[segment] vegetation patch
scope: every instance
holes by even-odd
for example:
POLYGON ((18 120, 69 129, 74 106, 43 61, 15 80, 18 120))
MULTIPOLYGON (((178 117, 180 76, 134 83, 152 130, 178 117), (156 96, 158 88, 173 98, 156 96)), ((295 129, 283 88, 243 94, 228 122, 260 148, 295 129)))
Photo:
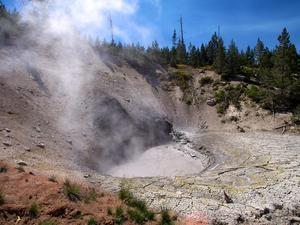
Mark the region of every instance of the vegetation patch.
POLYGON ((87 225, 98 225, 97 221, 93 218, 90 218, 88 221, 87 225))
POLYGON ((234 105, 238 110, 241 110, 241 103, 240 105, 245 90, 244 86, 240 84, 236 85, 229 85, 222 89, 216 92, 215 93, 215 98, 218 105, 217 106, 217 112, 220 114, 225 114, 230 104, 234 105))
POLYGON ((128 189, 121 188, 121 189, 119 192, 119 198, 130 208, 128 211, 129 218, 136 222, 136 223, 141 224, 145 223, 145 222, 154 220, 154 212, 148 210, 147 206, 145 202, 136 198, 132 195, 128 189))
POLYGON ((1 190, 0 193, 0 205, 3 205, 5 202, 5 197, 3 192, 1 190))
POLYGON ((0 167, 0 173, 7 173, 8 169, 5 167, 0 167))
POLYGON ((70 199, 68 200, 75 201, 81 201, 82 199, 82 191, 80 186, 76 184, 72 183, 68 180, 67 179, 64 183, 63 187, 63 191, 65 195, 70 199))
POLYGON ((56 225, 56 223, 50 220, 45 220, 41 222, 37 225, 56 225))
POLYGON ((184 92, 190 88, 190 82, 193 78, 194 77, 190 74, 188 74, 181 70, 177 70, 177 71, 171 74, 172 81, 173 80, 174 80, 176 85, 180 87, 183 92, 184 92))
POLYGON ((35 202, 33 202, 28 211, 30 217, 35 218, 39 216, 40 211, 39 207, 40 208, 38 204, 35 202))
POLYGON ((207 76, 203 77, 199 80, 200 85, 203 86, 208 85, 213 83, 214 81, 211 77, 207 76))
POLYGON ((164 209, 163 211, 162 209, 161 216, 161 220, 160 225, 172 225, 174 224, 168 210, 164 209))

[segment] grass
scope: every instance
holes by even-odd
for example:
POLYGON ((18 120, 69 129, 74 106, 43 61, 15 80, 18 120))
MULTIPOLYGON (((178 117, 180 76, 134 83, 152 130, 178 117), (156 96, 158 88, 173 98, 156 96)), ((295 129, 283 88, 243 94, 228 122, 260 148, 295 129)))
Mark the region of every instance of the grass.
POLYGON ((162 217, 161 218, 160 225, 172 225, 174 224, 172 220, 168 210, 164 209, 163 211, 162 209, 161 215, 162 217))
POLYGON ((29 211, 29 216, 34 218, 38 217, 39 213, 40 213, 39 209, 39 205, 35 202, 30 206, 28 213, 29 211))
POLYGON ((0 193, 0 205, 3 205, 5 202, 5 197, 3 192, 1 190, 0 193))
POLYGON ((91 189, 89 189, 86 194, 85 193, 84 199, 86 203, 90 203, 92 201, 96 201, 98 196, 98 195, 95 189, 93 188, 91 189))
POLYGON ((116 210, 115 215, 115 224, 120 225, 124 223, 125 221, 125 219, 124 212, 122 208, 118 207, 116 210))
POLYGON ((41 222, 37 225, 56 225, 56 223, 50 220, 45 220, 41 222))
POLYGON ((129 211, 128 209, 129 218, 134 221, 138 224, 142 224, 148 221, 150 221, 154 220, 154 213, 148 209, 146 204, 145 201, 140 200, 134 197, 128 189, 122 188, 121 189, 119 192, 119 197, 126 205, 130 207, 129 211))
POLYGON ((66 180, 63 185, 63 193, 67 196, 70 201, 74 201, 75 202, 84 200, 83 201, 87 204, 88 204, 92 201, 96 201, 98 196, 98 195, 95 189, 94 188, 88 189, 84 189, 80 186, 67 180, 66 180))
POLYGON ((74 201, 74 202, 83 200, 82 199, 82 191, 80 187, 76 184, 72 183, 68 180, 66 180, 63 185, 63 191, 66 196, 67 196, 70 201, 74 201))
POLYGON ((5 167, 0 167, 0 173, 7 173, 8 169, 5 167))
POLYGON ((87 225, 98 225, 97 221, 93 218, 90 218, 88 221, 87 225))

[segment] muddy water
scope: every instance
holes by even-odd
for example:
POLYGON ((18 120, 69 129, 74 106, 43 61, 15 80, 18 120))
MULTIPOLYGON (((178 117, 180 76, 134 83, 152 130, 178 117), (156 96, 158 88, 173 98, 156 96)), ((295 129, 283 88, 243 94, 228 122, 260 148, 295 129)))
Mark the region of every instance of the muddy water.
POLYGON ((155 147, 150 149, 146 151, 142 154, 127 162, 119 166, 113 168, 107 173, 110 175, 116 177, 153 177, 162 176, 166 177, 181 176, 188 175, 197 174, 204 170, 207 166, 207 156, 203 155, 198 152, 194 150, 189 146, 182 146, 179 144, 172 144, 170 145, 164 145, 155 147))

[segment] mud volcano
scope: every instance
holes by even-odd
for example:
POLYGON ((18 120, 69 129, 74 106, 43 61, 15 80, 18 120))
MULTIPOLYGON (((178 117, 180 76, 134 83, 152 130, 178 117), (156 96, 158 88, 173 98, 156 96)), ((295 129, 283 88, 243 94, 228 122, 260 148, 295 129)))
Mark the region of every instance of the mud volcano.
POLYGON ((165 118, 155 115, 148 111, 142 112, 139 117, 133 117, 129 111, 123 107, 117 99, 110 96, 99 97, 94 109, 94 140, 91 144, 89 156, 87 160, 87 166, 104 174, 119 177, 140 177, 163 176, 171 176, 196 174, 202 171, 206 166, 207 162, 206 157, 194 149, 195 148, 183 134, 176 136, 171 123, 165 118))

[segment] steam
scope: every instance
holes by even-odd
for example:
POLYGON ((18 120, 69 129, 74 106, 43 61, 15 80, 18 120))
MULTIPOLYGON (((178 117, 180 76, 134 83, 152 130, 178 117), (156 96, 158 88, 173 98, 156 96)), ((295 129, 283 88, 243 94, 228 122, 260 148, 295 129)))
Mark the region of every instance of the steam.
POLYGON ((114 164, 120 163, 123 158, 128 158, 137 154, 144 150, 145 146, 150 146, 159 138, 164 139, 170 128, 170 124, 166 124, 162 121, 153 122, 149 120, 141 125, 131 117, 118 101, 112 97, 99 92, 99 87, 95 87, 95 83, 99 82, 99 76, 106 73, 115 76, 105 64, 83 36, 88 35, 94 37, 99 36, 100 40, 111 36, 108 20, 109 14, 118 21, 122 18, 123 24, 114 23, 114 34, 120 40, 131 42, 131 33, 137 33, 142 41, 149 39, 150 29, 136 24, 132 18, 139 8, 139 0, 53 0, 45 1, 35 0, 26 4, 21 11, 21 20, 22 26, 26 23, 26 30, 18 44, 8 50, 11 56, 7 67, 11 68, 23 65, 50 99, 49 110, 56 119, 59 129, 67 134, 76 138, 76 148, 93 161, 93 168, 105 171, 114 164), (100 98, 98 102, 89 102, 88 98, 100 98), (157 131, 155 126, 161 126, 162 134, 157 131), (132 30, 128 32, 129 26, 132 30))

